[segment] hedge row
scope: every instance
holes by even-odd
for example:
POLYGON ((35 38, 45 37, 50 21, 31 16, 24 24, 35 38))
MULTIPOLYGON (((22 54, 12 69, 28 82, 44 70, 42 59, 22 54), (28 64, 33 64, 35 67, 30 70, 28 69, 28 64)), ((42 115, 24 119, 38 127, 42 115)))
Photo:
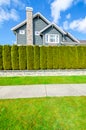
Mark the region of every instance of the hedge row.
POLYGON ((14 46, 5 45, 4 46, 0 46, 0 70, 4 69, 5 70, 27 70, 25 69, 29 70, 50 69, 86 69, 86 46, 40 46, 42 47, 36 46, 20 46, 12 45, 14 46))

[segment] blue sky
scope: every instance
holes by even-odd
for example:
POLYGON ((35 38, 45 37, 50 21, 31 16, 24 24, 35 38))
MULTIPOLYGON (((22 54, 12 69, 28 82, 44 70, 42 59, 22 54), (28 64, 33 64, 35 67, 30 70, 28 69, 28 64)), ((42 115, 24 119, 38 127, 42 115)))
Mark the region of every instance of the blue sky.
POLYGON ((0 44, 13 44, 15 41, 15 36, 11 30, 11 28, 18 24, 19 23, 26 19, 26 7, 32 7, 33 9, 33 14, 37 13, 38 12, 42 13, 46 18, 52 22, 54 22, 59 26, 66 31, 70 32, 73 35, 77 38, 83 40, 85 40, 86 38, 86 0, 0 0, 0 44))

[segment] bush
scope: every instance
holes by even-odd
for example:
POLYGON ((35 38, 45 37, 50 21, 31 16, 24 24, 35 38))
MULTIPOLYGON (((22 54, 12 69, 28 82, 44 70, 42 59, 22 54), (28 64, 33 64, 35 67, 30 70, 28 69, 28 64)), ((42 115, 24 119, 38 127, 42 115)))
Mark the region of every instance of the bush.
POLYGON ((65 47, 67 46, 62 46, 60 47, 59 48, 59 69, 65 69, 66 67, 66 62, 65 51, 65 47))
POLYGON ((27 68, 27 59, 26 56, 27 58, 26 53, 26 46, 19 46, 19 69, 22 70, 26 70, 27 68))
POLYGON ((34 46, 34 69, 36 70, 40 69, 40 50, 39 46, 34 46))
POLYGON ((40 49, 40 69, 47 69, 47 47, 43 46, 41 46, 40 49))
POLYGON ((11 47, 11 55, 12 65, 12 69, 15 70, 19 70, 19 59, 18 46, 14 45, 11 47))
POLYGON ((52 69, 53 67, 53 46, 48 46, 47 49, 47 69, 52 69))
POLYGON ((53 69, 58 69, 59 67, 59 47, 57 46, 53 46, 53 69))
POLYGON ((12 69, 11 62, 11 46, 7 45, 4 45, 3 48, 3 66, 4 70, 11 70, 12 69))
POLYGON ((34 68, 34 50, 33 46, 27 46, 27 69, 29 70, 33 70, 34 68))
POLYGON ((85 69, 86 69, 86 46, 83 46, 81 47, 83 52, 81 56, 82 60, 81 59, 82 64, 82 68, 85 69))
POLYGON ((4 69, 3 68, 3 62, 2 51, 3 47, 1 45, 0 47, 0 70, 4 69))

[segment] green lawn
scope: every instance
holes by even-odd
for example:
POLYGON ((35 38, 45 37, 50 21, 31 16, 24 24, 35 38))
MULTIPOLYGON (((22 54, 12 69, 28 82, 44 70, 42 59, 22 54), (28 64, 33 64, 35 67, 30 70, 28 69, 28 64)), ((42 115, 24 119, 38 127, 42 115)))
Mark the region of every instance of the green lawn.
POLYGON ((37 84, 66 84, 75 83, 73 84, 78 83, 86 83, 86 76, 30 76, 26 77, 22 76, 24 77, 0 77, 0 85, 22 85, 37 84))
POLYGON ((59 97, 57 98, 42 98, 24 99, 5 100, 0 100, 0 130, 86 130, 86 97, 59 97))

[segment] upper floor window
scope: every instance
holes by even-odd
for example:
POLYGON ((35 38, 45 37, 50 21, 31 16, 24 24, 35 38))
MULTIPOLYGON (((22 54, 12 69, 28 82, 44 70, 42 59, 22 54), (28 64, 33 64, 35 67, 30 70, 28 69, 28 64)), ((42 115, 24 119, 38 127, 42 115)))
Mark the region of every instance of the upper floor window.
POLYGON ((39 31, 35 31, 35 35, 40 35, 40 32, 39 31))
POLYGON ((23 34, 25 34, 25 30, 19 30, 19 34, 25 35, 23 34))
POLYGON ((45 42, 48 43, 59 43, 59 35, 57 34, 46 34, 45 37, 45 42))

